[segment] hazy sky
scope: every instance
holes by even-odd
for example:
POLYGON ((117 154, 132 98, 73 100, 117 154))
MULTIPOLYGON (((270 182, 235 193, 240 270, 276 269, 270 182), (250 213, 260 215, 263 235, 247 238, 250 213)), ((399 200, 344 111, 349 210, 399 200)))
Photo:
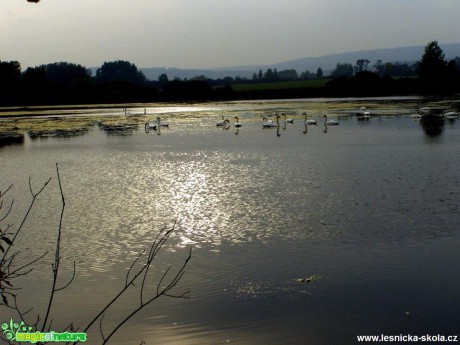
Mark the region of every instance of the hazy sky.
POLYGON ((207 68, 246 65, 272 64, 298 58, 377 48, 391 48, 412 45, 426 45, 429 41, 436 40, 441 44, 460 42, 460 0, 102 0, 42 0, 37 4, 29 3, 25 0, 0 0, 0 61, 18 60, 24 68, 54 62, 63 61, 77 63, 87 67, 99 67, 106 61, 127 60, 141 67, 207 68))

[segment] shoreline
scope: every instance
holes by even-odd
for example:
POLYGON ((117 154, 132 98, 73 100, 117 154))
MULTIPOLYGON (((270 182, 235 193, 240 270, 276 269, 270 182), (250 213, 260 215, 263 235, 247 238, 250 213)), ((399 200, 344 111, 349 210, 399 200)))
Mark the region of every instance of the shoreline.
MULTIPOLYGON (((340 97, 309 97, 299 98, 239 99, 230 100, 184 101, 158 102, 149 102, 129 103, 125 102, 117 104, 113 103, 105 104, 98 103, 92 104, 88 103, 82 104, 65 104, 43 105, 19 106, 0 106, 0 119, 15 118, 20 118, 48 116, 71 116, 88 115, 84 112, 88 110, 104 111, 116 109, 120 109, 120 115, 123 115, 123 109, 162 107, 180 104, 183 105, 190 104, 225 103, 235 103, 240 102, 244 103, 261 102, 297 102, 338 101, 342 102, 347 101, 361 101, 384 100, 403 100, 407 101, 420 99, 421 100, 431 101, 435 99, 457 99, 459 95, 451 95, 446 97, 434 96, 426 96, 414 94, 415 95, 387 96, 368 96, 362 97, 358 96, 340 97)), ((110 116, 115 114, 106 114, 110 116)))

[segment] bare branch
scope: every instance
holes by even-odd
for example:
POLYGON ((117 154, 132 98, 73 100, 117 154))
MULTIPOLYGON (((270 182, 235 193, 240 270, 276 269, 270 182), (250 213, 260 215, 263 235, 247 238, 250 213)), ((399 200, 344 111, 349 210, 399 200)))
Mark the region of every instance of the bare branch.
MULTIPOLYGON (((151 247, 147 260, 146 264, 139 269, 130 280, 125 283, 125 286, 121 289, 119 293, 112 298, 108 303, 90 322, 82 332, 87 332, 89 328, 91 328, 95 321, 100 318, 112 304, 122 296, 127 289, 132 285, 134 285, 134 281, 144 272, 151 263, 154 257, 153 253, 159 252, 157 248, 160 244, 163 245, 165 241, 163 240, 165 236, 169 236, 174 229, 176 222, 175 222, 172 228, 168 230, 165 228, 161 229, 157 235, 151 247)), ((137 261, 141 254, 135 261, 137 261)))
POLYGON ((100 326, 99 328, 101 336, 104 342, 106 341, 106 339, 103 333, 103 330, 102 325, 103 319, 105 315, 104 313, 100 319, 99 326, 100 326))
POLYGON ((51 177, 44 183, 37 193, 34 193, 31 184, 31 179, 29 176, 29 186, 32 197, 32 199, 27 210, 25 215, 22 220, 15 234, 11 240, 12 244, 8 246, 3 254, 2 259, 1 257, 0 262, 4 261, 10 249, 23 227, 34 205, 36 200, 39 195, 45 188, 49 183, 51 181, 51 177))
MULTIPOLYGON (((7 210, 5 215, 0 219, 0 222, 7 218, 13 207, 14 202, 14 198, 11 202, 9 209, 7 210)), ((0 209, 1 209, 3 205, 3 200, 0 205, 0 209)))
POLYGON ((125 286, 128 286, 128 279, 131 271, 134 266, 141 256, 145 253, 145 248, 137 257, 133 262, 129 269, 128 270, 126 277, 125 286))
POLYGON ((38 261, 47 255, 48 251, 44 253, 44 254, 37 258, 22 266, 10 272, 8 272, 9 275, 13 275, 20 276, 24 275, 31 271, 32 269, 26 272, 18 272, 29 266, 30 266, 38 261))
MULTIPOLYGON (((62 226, 65 207, 65 200, 61 182, 60 177, 58 163, 56 163, 56 168, 57 178, 60 190, 62 204, 61 209, 60 218, 58 228, 58 233, 56 241, 55 261, 52 266, 53 274, 53 280, 51 292, 47 309, 43 323, 42 328, 42 333, 46 327, 47 320, 50 314, 55 292, 59 291, 68 286, 73 280, 74 275, 73 276, 67 285, 60 289, 56 288, 58 275, 61 256, 60 255, 60 246, 62 230, 62 226)), ((74 268, 74 273, 75 275, 75 266, 74 268)))
POLYGON ((71 284, 75 277, 76 269, 76 264, 74 260, 73 265, 73 273, 71 278, 67 284, 60 288, 56 288, 56 291, 60 291, 66 288, 67 287, 71 284))
POLYGON ((13 186, 13 184, 12 184, 2 193, 0 190, 0 198, 4 196, 13 186))
MULTIPOLYGON (((162 296, 172 297, 179 298, 183 298, 188 291, 180 295, 168 295, 167 292, 176 286, 179 281, 182 277, 185 271, 185 268, 191 258, 192 251, 190 248, 189 254, 187 258, 182 266, 175 276, 167 286, 161 291, 157 288, 157 293, 151 298, 146 302, 141 304, 121 321, 104 340, 103 345, 107 343, 109 340, 124 324, 141 310, 155 300, 162 296)), ((163 281, 165 277, 169 271, 169 267, 162 277, 160 281, 163 281)))
MULTIPOLYGON (((148 253, 144 250, 135 258, 127 272, 124 286, 90 322, 82 332, 87 332, 95 322, 99 320, 99 330, 104 344, 130 319, 140 311, 154 301, 162 296, 174 298, 187 298, 188 291, 176 294, 172 291, 183 277, 187 265, 191 258, 191 248, 185 261, 175 274, 172 274, 172 267, 165 269, 158 282, 152 289, 154 295, 146 299, 147 288, 149 279, 149 273, 153 275, 151 265, 175 229, 177 220, 171 228, 164 227, 157 234, 150 246, 148 253), (111 330, 109 334, 104 334, 103 321, 107 311, 131 286, 137 289, 140 295, 140 304, 111 330), (145 261, 142 265, 140 261, 141 257, 145 257, 145 261)), ((14 289, 9 281, 4 279, 10 279, 29 274, 32 270, 32 265, 45 256, 47 252, 35 259, 19 267, 12 268, 14 261, 21 251, 17 250, 12 254, 7 253, 23 227, 34 205, 36 200, 51 180, 50 178, 35 192, 29 176, 29 188, 32 198, 28 208, 12 240, 3 241, 9 245, 4 251, 0 263, 1 282, 6 284, 9 290, 14 289)), ((51 291, 46 312, 41 325, 41 331, 49 331, 54 320, 50 319, 55 293, 68 287, 75 280, 76 270, 76 264, 74 260, 72 275, 68 282, 58 288, 58 280, 61 257, 60 247, 62 235, 64 213, 66 204, 60 176, 58 164, 56 162, 56 172, 61 198, 61 210, 55 246, 54 261, 51 266, 53 274, 51 291)), ((2 297, 12 299, 12 304, 6 306, 16 311, 24 323, 24 316, 32 310, 22 312, 17 303, 17 298, 15 294, 6 291, 1 287, 0 293, 2 297)), ((0 209, 2 213, 1 221, 5 220, 13 207, 13 201, 3 216, 3 200, 0 200, 0 209)), ((5 230, 0 229, 0 238, 4 239, 6 232, 10 227, 5 230)), ((34 327, 37 329, 41 319, 38 314, 34 327)), ((73 331, 73 322, 64 329, 73 331)), ((0 191, 0 198, 10 189, 12 185, 2 194, 0 191)))

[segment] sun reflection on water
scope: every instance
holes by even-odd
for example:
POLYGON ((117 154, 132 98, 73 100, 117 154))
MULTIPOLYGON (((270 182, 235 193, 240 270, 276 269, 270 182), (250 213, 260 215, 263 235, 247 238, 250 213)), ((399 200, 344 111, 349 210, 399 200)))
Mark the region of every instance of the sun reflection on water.
MULTIPOLYGON (((24 184, 32 170, 34 182, 53 175, 54 163, 59 162, 66 200, 65 222, 62 240, 63 272, 71 272, 73 258, 77 267, 75 290, 82 298, 71 297, 62 309, 67 313, 70 305, 76 314, 105 299, 109 287, 122 285, 127 271, 134 258, 151 244, 161 228, 175 226, 175 230, 154 266, 160 269, 182 265, 184 247, 193 247, 193 259, 183 283, 191 288, 194 295, 189 308, 179 302, 172 307, 160 306, 151 313, 165 320, 182 320, 183 325, 171 328, 167 325, 152 327, 152 319, 138 317, 135 326, 146 320, 142 339, 159 340, 149 331, 163 332, 163 339, 208 340, 211 328, 228 328, 241 336, 251 333, 259 318, 261 332, 278 325, 290 335, 293 330, 284 323, 294 309, 300 312, 295 317, 302 329, 324 309, 320 297, 337 298, 332 309, 352 310, 362 298, 361 291, 380 291, 379 300, 387 305, 386 285, 389 277, 403 285, 401 291, 415 291, 414 285, 432 286, 419 298, 415 297, 414 305, 428 304, 427 311, 438 305, 432 298, 440 288, 455 290, 455 248, 458 225, 459 186, 458 125, 447 126, 442 137, 445 143, 425 143, 421 128, 409 118, 377 116, 363 125, 348 115, 362 103, 348 102, 329 103, 327 111, 339 115, 341 124, 324 135, 321 126, 308 128, 308 135, 302 134, 301 113, 319 117, 323 109, 315 103, 244 103, 236 105, 158 107, 156 111, 172 125, 158 136, 134 130, 125 136, 110 136, 95 127, 82 137, 63 140, 52 138, 34 141, 20 148, 2 148, 2 157, 8 164, 0 165, 2 176, 15 176, 14 184, 24 184), (272 130, 262 130, 260 120, 262 115, 273 116, 281 110, 294 113, 295 123, 281 129, 281 137, 272 130), (239 115, 243 125, 238 134, 216 128, 215 122, 223 116, 239 115), (296 279, 319 273, 328 278, 317 282, 301 283, 296 279), (411 271, 414 284, 404 284, 411 271), (431 279, 425 280, 427 266, 431 279), (319 300, 320 308, 310 305, 319 300), (307 309, 298 308, 305 301, 307 309)), ((40 199, 41 207, 32 217, 23 249, 32 257, 43 253, 45 245, 52 250, 59 210, 59 192, 55 183, 40 199)), ((380 303, 356 318, 358 325, 382 311, 380 303)), ((41 292, 50 288, 44 276, 28 286, 41 292)), ((410 113, 407 108, 397 112, 382 103, 371 107, 380 112, 410 113)), ((112 125, 133 119, 120 116, 104 123, 112 125)), ((47 273, 53 260, 51 255, 40 264, 47 273)), ((134 300, 129 300, 119 310, 130 310, 134 300)), ((85 119, 81 118, 74 125, 91 127, 85 119)), ((329 325, 331 320, 328 314, 320 324, 329 325)), ((26 182, 24 191, 18 194, 29 196, 26 182)), ((20 126, 33 126, 25 121, 20 126)), ((153 117, 149 107, 147 118, 153 117)))

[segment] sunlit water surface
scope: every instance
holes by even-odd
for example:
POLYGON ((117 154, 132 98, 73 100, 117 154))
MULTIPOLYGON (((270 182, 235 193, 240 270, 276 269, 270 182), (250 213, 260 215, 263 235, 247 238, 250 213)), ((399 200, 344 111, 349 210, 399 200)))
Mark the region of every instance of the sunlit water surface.
MULTIPOLYGON (((36 191, 51 176, 53 182, 41 193, 17 244, 24 260, 51 251, 27 277, 17 282, 25 287, 19 294, 25 306, 34 306, 30 320, 43 313, 50 287, 51 265, 60 211, 60 196, 55 166, 58 162, 66 202, 62 239, 61 286, 72 276, 72 262, 76 262, 76 278, 68 288, 58 293, 53 312, 53 326, 56 330, 72 321, 81 328, 122 288, 128 269, 135 258, 150 245, 160 229, 175 225, 174 233, 155 263, 151 274, 157 278, 169 265, 174 273, 182 265, 192 247, 192 258, 175 292, 190 291, 188 299, 160 298, 130 320, 113 339, 112 344, 224 344, 354 344, 359 334, 459 334, 458 313, 460 309, 459 207, 460 122, 444 120, 437 128, 424 128, 421 122, 408 117, 418 109, 418 99, 387 99, 379 100, 320 100, 225 103, 151 106, 131 111, 141 114, 129 117, 89 110, 75 118, 52 113, 53 118, 4 120, 28 131, 23 144, 0 147, 0 191, 14 183, 7 196, 16 200, 9 222, 18 223, 31 199, 28 178, 36 191), (273 117, 284 112, 295 121, 275 129, 262 129, 261 116, 273 117), (144 124, 158 117, 171 124, 167 129, 145 131, 144 124), (365 104, 373 113, 369 120, 358 121, 353 113, 365 104), (322 126, 322 112, 339 121, 340 126, 322 126), (215 125, 223 115, 232 121, 230 129, 221 129, 215 125), (319 126, 304 127, 302 112, 318 121, 319 126), (74 129, 70 132, 53 130, 57 125, 74 129), (236 115, 243 127, 237 129, 232 125, 236 115), (311 282, 297 282, 297 278, 315 277, 311 282)), ((103 319, 104 334, 140 303, 135 293, 121 299, 103 319)), ((89 333, 89 345, 102 342, 98 322, 89 333)), ((152 281, 145 294, 154 294, 157 282, 152 281)), ((445 108, 457 105, 440 102, 431 106, 445 108)))

